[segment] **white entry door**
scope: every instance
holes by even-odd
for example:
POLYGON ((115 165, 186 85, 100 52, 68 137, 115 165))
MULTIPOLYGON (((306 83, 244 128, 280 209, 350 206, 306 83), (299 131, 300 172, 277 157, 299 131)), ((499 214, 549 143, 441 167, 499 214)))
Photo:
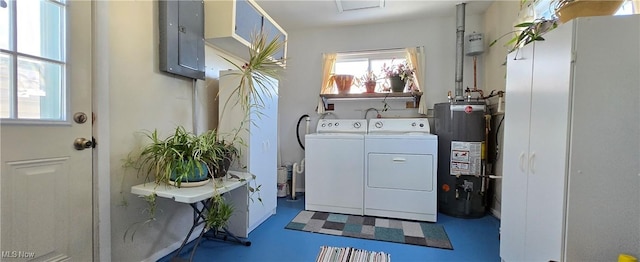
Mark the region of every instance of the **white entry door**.
POLYGON ((92 1, 68 1, 50 0, 30 1, 0 0, 0 64, 0 123, 0 160, 1 164, 0 211, 0 245, 2 261, 22 261, 34 259, 41 261, 89 261, 93 259, 92 184, 92 148, 80 150, 74 147, 74 139, 92 139, 91 97, 92 1), (75 113, 84 113, 86 122, 78 124, 74 119, 75 113))

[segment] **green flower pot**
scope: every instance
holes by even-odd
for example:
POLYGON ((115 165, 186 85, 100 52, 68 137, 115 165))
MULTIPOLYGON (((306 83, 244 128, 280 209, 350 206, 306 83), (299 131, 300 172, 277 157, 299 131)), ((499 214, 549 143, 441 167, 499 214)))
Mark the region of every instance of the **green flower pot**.
POLYGON ((401 79, 399 75, 397 76, 393 76, 389 77, 392 92, 404 92, 405 86, 405 81, 401 79))

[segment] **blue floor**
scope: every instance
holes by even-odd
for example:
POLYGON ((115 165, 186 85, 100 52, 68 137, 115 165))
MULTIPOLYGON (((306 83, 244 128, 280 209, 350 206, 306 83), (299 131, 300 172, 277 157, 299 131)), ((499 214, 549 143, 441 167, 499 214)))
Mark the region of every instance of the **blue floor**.
MULTIPOLYGON (((283 229, 304 207, 304 199, 300 197, 295 201, 284 198, 278 198, 277 214, 270 218, 248 235, 252 243, 249 247, 234 243, 211 240, 203 240, 197 250, 193 261, 231 261, 235 262, 250 261, 305 261, 314 262, 321 245, 351 247, 375 251, 382 251, 391 254, 391 260, 395 262, 402 261, 500 261, 499 254, 499 220, 490 215, 477 219, 461 219, 439 214, 437 223, 443 225, 450 239, 454 249, 450 250, 411 245, 328 235, 283 229)), ((191 250, 189 245, 182 253, 181 258, 188 259, 191 250)), ((158 261, 166 262, 171 260, 173 253, 158 261)))

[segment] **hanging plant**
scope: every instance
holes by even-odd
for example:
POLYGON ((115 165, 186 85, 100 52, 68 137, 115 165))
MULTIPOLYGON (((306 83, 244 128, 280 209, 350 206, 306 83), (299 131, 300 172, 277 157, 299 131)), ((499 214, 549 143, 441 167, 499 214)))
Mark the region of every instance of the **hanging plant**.
POLYGON ((502 35, 490 43, 490 47, 496 44, 502 38, 511 34, 515 34, 504 46, 511 46, 509 52, 514 51, 534 41, 542 41, 545 39, 541 36, 549 31, 555 29, 558 25, 557 19, 555 18, 548 19, 544 18, 539 18, 530 22, 526 22, 518 24, 514 26, 517 30, 512 31, 502 35))
MULTIPOLYGON (((272 79, 279 79, 279 75, 282 69, 285 59, 273 59, 274 55, 284 46, 284 42, 279 42, 279 37, 275 37, 270 41, 267 40, 267 34, 263 32, 258 34, 254 32, 251 37, 252 43, 249 49, 249 59, 246 63, 239 65, 224 57, 227 62, 234 65, 238 71, 228 75, 236 76, 240 79, 238 85, 231 93, 230 97, 237 97, 240 105, 245 112, 251 112, 251 107, 264 108, 265 102, 263 95, 267 95, 270 98, 276 88, 273 84, 272 79)), ((221 119, 224 114, 224 109, 226 109, 230 99, 224 102, 223 111, 220 116, 221 119)))

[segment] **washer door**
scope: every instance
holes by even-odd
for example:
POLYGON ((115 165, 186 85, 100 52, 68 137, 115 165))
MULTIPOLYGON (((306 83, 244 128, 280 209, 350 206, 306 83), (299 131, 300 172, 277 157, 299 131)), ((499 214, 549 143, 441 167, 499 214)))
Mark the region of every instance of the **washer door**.
POLYGON ((367 186, 371 188, 382 188, 406 190, 425 191, 433 191, 433 171, 434 159, 433 155, 407 154, 392 154, 368 153, 368 173, 367 186))

